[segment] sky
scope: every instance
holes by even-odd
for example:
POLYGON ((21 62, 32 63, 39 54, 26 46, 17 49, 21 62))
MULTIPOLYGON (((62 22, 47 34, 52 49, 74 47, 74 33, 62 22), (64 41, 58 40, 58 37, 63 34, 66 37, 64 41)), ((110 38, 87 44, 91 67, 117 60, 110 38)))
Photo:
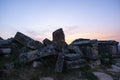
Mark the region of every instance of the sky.
POLYGON ((85 38, 103 40, 115 40, 119 42, 120 42, 120 0, 0 0, 0 36, 5 39, 16 36, 15 35, 17 31, 21 32, 26 35, 33 38, 33 39, 41 41, 46 38, 52 40, 52 32, 56 30, 56 29, 63 28, 65 35, 66 42, 69 43, 74 40, 80 38, 85 38))

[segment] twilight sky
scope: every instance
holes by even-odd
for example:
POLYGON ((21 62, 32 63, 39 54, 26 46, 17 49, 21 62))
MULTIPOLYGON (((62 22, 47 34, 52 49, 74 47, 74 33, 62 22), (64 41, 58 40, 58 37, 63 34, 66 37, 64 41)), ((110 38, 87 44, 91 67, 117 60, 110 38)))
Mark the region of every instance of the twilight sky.
POLYGON ((16 34, 17 31, 21 32, 33 38, 33 39, 42 41, 45 38, 50 38, 48 39, 52 40, 52 32, 59 28, 63 28, 64 31, 66 36, 66 41, 69 43, 75 39, 80 38, 85 38, 96 39, 105 40, 109 39, 112 40, 116 40, 120 42, 120 0, 0 0, 0 36, 4 38, 5 39, 12 37, 16 34))

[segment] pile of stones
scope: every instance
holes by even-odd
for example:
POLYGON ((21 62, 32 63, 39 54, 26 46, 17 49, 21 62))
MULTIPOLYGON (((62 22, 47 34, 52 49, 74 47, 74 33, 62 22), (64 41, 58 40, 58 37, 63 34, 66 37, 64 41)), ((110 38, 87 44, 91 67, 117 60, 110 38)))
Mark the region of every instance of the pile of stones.
POLYGON ((82 38, 74 40, 71 44, 68 45, 65 41, 65 35, 62 28, 60 28, 52 33, 53 39, 52 41, 46 38, 41 42, 34 40, 31 38, 22 33, 18 32, 16 34, 14 37, 15 38, 12 38, 5 40, 1 38, 0 39, 0 56, 3 56, 13 54, 19 54, 19 61, 25 63, 32 63, 33 67, 38 67, 43 64, 45 60, 48 60, 48 63, 51 63, 51 59, 50 61, 49 59, 51 56, 55 63, 55 65, 54 63, 56 73, 57 72, 61 72, 65 69, 69 69, 78 68, 82 67, 88 63, 92 62, 95 65, 100 65, 100 58, 99 54, 102 53, 108 53, 114 55, 112 56, 116 56, 120 55, 118 52, 118 42, 116 41, 110 41, 112 40, 106 41, 102 41, 86 39, 82 39, 82 38))

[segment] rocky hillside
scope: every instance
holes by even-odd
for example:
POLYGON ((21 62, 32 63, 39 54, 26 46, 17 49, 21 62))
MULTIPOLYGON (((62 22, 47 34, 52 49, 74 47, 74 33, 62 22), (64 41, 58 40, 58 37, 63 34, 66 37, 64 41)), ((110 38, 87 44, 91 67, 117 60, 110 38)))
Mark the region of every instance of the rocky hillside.
POLYGON ((5 40, 0 37, 0 80, 107 80, 119 80, 120 78, 120 54, 118 50, 118 42, 114 40, 100 41, 96 39, 95 40, 85 39, 80 38, 75 40, 70 44, 68 45, 65 41, 65 36, 64 32, 62 28, 60 28, 52 33, 53 37, 52 41, 46 38, 41 42, 34 40, 26 35, 18 31, 14 37, 15 38, 10 38, 6 40, 5 40), (99 76, 102 75, 102 74, 107 76, 99 76))

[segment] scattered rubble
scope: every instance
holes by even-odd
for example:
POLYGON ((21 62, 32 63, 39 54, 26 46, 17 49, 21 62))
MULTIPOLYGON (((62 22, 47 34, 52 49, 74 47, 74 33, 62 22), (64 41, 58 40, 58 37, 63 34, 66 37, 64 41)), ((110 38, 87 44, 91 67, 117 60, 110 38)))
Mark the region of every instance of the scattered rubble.
MULTIPOLYGON (((83 39, 82 38, 74 40, 71 44, 68 45, 65 41, 65 35, 62 28, 59 29, 53 32, 53 39, 52 41, 48 39, 47 38, 43 40, 43 43, 36 41, 22 33, 18 32, 16 34, 14 38, 9 38, 11 39, 3 40, 4 39, 0 38, 0 57, 1 55, 12 54, 18 54, 19 56, 19 61, 25 63, 25 64, 28 63, 32 62, 33 67, 36 68, 43 64, 42 60, 41 62, 40 60, 44 58, 48 58, 51 56, 54 56, 53 60, 57 63, 55 64, 54 64, 56 73, 57 72, 61 72, 65 70, 63 69, 72 69, 77 68, 84 67, 85 64, 92 64, 92 65, 90 66, 100 65, 101 53, 114 55, 114 56, 118 57, 120 55, 118 52, 118 42, 116 41, 101 41, 97 40, 83 39), (92 63, 95 63, 93 64, 92 63)), ((104 58, 105 64, 108 63, 110 58, 106 57, 104 58)), ((111 66, 114 67, 116 66, 111 66)), ((42 80, 44 79, 39 79, 42 80)), ((43 59, 45 60, 47 59, 43 59)), ((51 63, 50 61, 49 63, 51 63)))

